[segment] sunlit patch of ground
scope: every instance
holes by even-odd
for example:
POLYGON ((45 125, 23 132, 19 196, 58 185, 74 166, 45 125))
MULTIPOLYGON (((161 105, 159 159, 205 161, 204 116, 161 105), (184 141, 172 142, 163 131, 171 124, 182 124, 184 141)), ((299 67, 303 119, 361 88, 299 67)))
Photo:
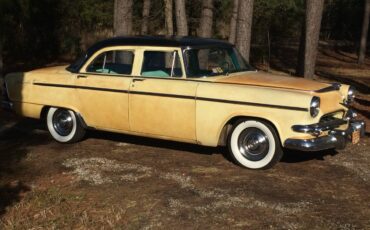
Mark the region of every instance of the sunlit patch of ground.
POLYGON ((119 181, 137 181, 143 178, 150 177, 152 173, 152 169, 141 165, 124 163, 120 163, 117 161, 104 158, 85 158, 81 159, 76 158, 68 159, 62 164, 68 168, 74 168, 72 173, 78 177, 78 180, 85 181, 95 185, 98 185, 107 183, 111 183, 119 181))

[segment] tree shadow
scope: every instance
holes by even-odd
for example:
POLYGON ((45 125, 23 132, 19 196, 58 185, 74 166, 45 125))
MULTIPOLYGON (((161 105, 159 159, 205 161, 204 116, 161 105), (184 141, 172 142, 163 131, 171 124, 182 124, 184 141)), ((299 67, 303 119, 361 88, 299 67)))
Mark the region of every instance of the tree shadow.
POLYGON ((353 63, 351 64, 355 63, 350 56, 346 55, 340 51, 336 50, 335 49, 335 53, 338 55, 334 55, 331 50, 322 49, 321 52, 321 54, 325 55, 325 56, 336 60, 342 62, 353 63), (346 58, 350 58, 351 60, 352 61, 345 60, 346 58))
POLYGON ((5 176, 3 175, 14 173, 14 170, 19 163, 26 157, 29 151, 28 147, 40 145, 48 142, 48 138, 40 138, 40 134, 36 135, 35 136, 34 131, 42 128, 38 122, 34 120, 30 119, 23 119, 18 121, 14 124, 4 130, 0 134, 0 176, 5 176))
MULTIPOLYGON (((353 57, 343 52, 341 49, 337 48, 336 47, 335 51, 337 54, 342 56, 352 61, 352 62, 349 63, 357 63, 358 59, 355 57, 353 57)), ((348 62, 348 60, 337 59, 343 61, 348 62)))
POLYGON ((362 98, 355 98, 355 101, 361 105, 366 106, 370 106, 370 101, 362 98))
POLYGON ((362 109, 357 107, 356 110, 356 111, 365 117, 369 119, 370 119, 370 110, 368 109, 362 109))
POLYGON ((14 119, 15 115, 4 115, 4 111, 0 111, 1 126, 0 135, 0 212, 0 217, 6 213, 6 208, 20 201, 22 197, 22 194, 31 190, 29 186, 22 182, 22 178, 27 178, 27 181, 32 179, 34 175, 28 173, 27 167, 27 163, 24 163, 24 159, 27 157, 32 146, 43 145, 49 142, 50 138, 45 138, 44 134, 35 133, 36 130, 43 129, 39 122, 31 119, 14 119), (10 120, 6 120, 10 117, 14 117, 10 120), (15 123, 10 125, 9 123, 15 123))
POLYGON ((18 202, 22 199, 22 194, 31 190, 30 187, 21 182, 17 181, 12 183, 8 183, 2 186, 0 186, 0 216, 4 215, 6 212, 6 208, 18 202))
POLYGON ((316 73, 319 77, 327 79, 333 81, 341 82, 342 83, 351 85, 355 86, 357 90, 361 93, 366 94, 370 94, 370 86, 367 84, 362 82, 355 79, 351 76, 346 76, 340 75, 342 76, 331 74, 326 72, 320 71, 316 71, 316 73))

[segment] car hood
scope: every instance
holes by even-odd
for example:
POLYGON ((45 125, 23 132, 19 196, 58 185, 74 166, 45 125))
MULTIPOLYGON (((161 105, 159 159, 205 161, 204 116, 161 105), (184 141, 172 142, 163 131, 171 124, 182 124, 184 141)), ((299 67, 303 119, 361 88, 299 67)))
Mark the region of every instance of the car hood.
POLYGON ((247 73, 238 75, 234 75, 223 78, 221 78, 215 81, 217 82, 246 85, 251 85, 267 87, 288 89, 297 90, 312 91, 316 91, 330 86, 330 84, 305 79, 296 77, 283 76, 260 72, 249 72, 247 73))

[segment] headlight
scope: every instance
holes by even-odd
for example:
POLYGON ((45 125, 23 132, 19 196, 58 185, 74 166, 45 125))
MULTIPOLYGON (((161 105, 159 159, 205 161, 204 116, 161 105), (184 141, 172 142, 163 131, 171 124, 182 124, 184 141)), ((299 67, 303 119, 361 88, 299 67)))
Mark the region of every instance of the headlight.
POLYGON ((355 98, 355 87, 351 86, 350 85, 347 95, 346 104, 349 104, 353 102, 355 98))
POLYGON ((320 98, 318 97, 313 97, 310 104, 310 114, 312 117, 316 117, 319 114, 320 110, 320 98))

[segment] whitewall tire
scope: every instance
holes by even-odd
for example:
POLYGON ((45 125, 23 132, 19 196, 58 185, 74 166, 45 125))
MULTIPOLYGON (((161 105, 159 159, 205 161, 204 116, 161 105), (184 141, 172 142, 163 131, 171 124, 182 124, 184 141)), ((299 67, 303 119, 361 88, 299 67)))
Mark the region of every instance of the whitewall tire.
POLYGON ((85 130, 81 125, 79 120, 74 112, 70 110, 61 108, 50 108, 48 111, 46 120, 48 129, 52 137, 57 141, 61 143, 73 143, 79 141, 83 138, 85 134, 85 130))
POLYGON ((228 145, 231 157, 235 162, 244 167, 251 169, 265 169, 270 168, 278 162, 282 158, 283 152, 281 147, 280 140, 274 128, 269 124, 265 122, 256 120, 241 120, 235 124, 228 138, 228 145))

